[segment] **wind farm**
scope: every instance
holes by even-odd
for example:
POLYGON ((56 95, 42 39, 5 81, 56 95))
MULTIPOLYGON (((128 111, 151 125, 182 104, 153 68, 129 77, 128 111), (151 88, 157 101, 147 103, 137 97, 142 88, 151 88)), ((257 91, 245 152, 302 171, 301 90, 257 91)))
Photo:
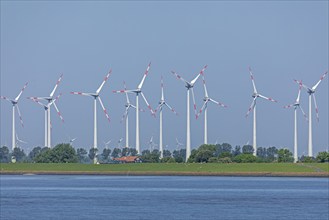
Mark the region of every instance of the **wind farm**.
MULTIPOLYGON (((140 145, 139 116, 139 112, 144 111, 139 106, 139 95, 141 95, 152 116, 147 120, 151 121, 155 119, 158 112, 159 114, 159 138, 152 136, 147 145, 150 152, 157 150, 159 153, 159 159, 164 159, 163 134, 163 121, 168 121, 163 119, 163 108, 166 107, 178 117, 178 113, 167 103, 164 93, 164 84, 163 76, 161 76, 160 91, 160 97, 157 108, 153 110, 141 89, 150 70, 151 62, 150 62, 141 80, 136 89, 128 90, 124 81, 122 90, 115 90, 112 92, 124 94, 126 100, 124 113, 120 121, 121 124, 125 119, 125 148, 130 148, 129 139, 129 124, 128 120, 129 112, 132 107, 136 112, 136 143, 132 146, 136 151, 138 156, 143 154, 140 145), (129 94, 136 94, 136 103, 130 103, 129 94), (155 138, 156 140, 159 144, 155 144, 155 138)), ((185 161, 186 163, 191 155, 191 128, 190 105, 190 90, 192 94, 193 106, 196 120, 204 112, 204 127, 203 144, 208 146, 208 124, 207 109, 210 102, 216 104, 217 106, 226 108, 228 106, 209 96, 204 73, 208 65, 205 65, 202 69, 191 81, 187 81, 174 71, 170 71, 176 78, 184 83, 187 90, 186 129, 186 142, 181 144, 176 136, 176 150, 184 149, 185 161), (203 87, 204 96, 202 106, 197 112, 197 103, 195 97, 194 87, 203 87), (202 78, 202 85, 196 83, 201 76, 202 78)), ((307 117, 300 103, 301 97, 301 88, 306 89, 310 98, 312 95, 316 111, 316 115, 318 120, 318 108, 314 93, 318 86, 328 73, 326 71, 317 83, 311 88, 307 86, 300 80, 293 80, 299 84, 298 94, 295 103, 283 107, 286 108, 294 107, 294 137, 293 154, 294 162, 297 162, 302 154, 298 154, 298 141, 297 132, 298 128, 297 119, 297 108, 300 109, 304 117, 309 123, 309 152, 308 156, 312 158, 312 127, 310 122, 311 116, 307 117)), ((56 98, 54 95, 62 79, 63 73, 57 81, 55 86, 48 97, 26 97, 39 105, 45 110, 45 120, 44 147, 52 148, 51 139, 51 132, 50 107, 54 107, 60 119, 65 122, 56 104, 63 94, 61 92, 56 98), (46 101, 46 103, 41 102, 46 101)), ((70 94, 93 97, 94 101, 94 128, 93 143, 92 147, 95 152, 93 159, 94 164, 98 163, 97 148, 98 131, 97 126, 97 99, 111 127, 111 123, 109 115, 100 96, 101 92, 112 73, 112 68, 105 77, 103 81, 95 93, 73 92, 70 94)), ((253 155, 258 156, 257 146, 256 123, 256 100, 260 98, 273 102, 278 102, 272 98, 267 97, 259 93, 256 87, 254 76, 249 66, 249 72, 253 90, 252 98, 252 102, 246 114, 246 118, 252 110, 253 112, 253 127, 252 131, 253 145, 253 155)), ((14 100, 1 95, 2 99, 9 101, 13 104, 13 120, 12 131, 13 133, 12 150, 20 143, 26 143, 17 138, 17 134, 15 131, 15 109, 17 108, 18 114, 21 120, 21 124, 23 125, 20 112, 17 103, 26 87, 27 82, 14 100)), ((111 140, 104 141, 104 149, 110 149, 111 140)), ((72 144, 77 139, 82 137, 78 136, 72 139, 70 138, 69 143, 72 144)), ((121 148, 123 138, 121 137, 117 148, 121 148)), ((117 104, 112 104, 112 108, 116 108, 117 104)), ((215 144, 218 145, 218 137, 215 144)), ((106 103, 111 102, 106 99, 106 103)), ((311 106, 309 112, 311 115, 311 106)))

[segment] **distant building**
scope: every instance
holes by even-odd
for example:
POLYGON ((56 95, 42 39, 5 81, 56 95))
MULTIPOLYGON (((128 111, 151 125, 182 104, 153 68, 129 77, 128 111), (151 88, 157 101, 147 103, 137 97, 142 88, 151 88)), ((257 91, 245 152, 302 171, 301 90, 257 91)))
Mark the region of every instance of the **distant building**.
POLYGON ((142 162, 140 157, 138 156, 124 156, 126 157, 114 158, 113 160, 118 162, 121 163, 140 163, 142 162))

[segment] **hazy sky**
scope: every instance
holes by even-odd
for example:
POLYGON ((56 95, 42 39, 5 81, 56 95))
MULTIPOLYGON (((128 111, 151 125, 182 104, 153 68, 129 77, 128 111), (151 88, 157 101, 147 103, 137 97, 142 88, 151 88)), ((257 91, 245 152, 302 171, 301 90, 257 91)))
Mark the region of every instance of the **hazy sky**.
MULTIPOLYGON (((176 148, 176 137, 184 144, 186 139, 186 88, 169 71, 174 70, 187 80, 194 78, 204 65, 209 64, 205 73, 209 96, 226 104, 228 108, 224 109, 210 103, 208 107, 208 142, 229 142, 232 146, 252 143, 252 115, 245 119, 245 115, 252 100, 252 86, 247 67, 252 66, 258 92, 280 101, 275 103, 259 99, 257 109, 258 146, 267 147, 271 146, 293 148, 293 109, 286 110, 282 107, 295 101, 298 88, 293 79, 300 79, 309 86, 313 86, 328 68, 328 1, 276 1, 266 2, 254 1, 164 2, 139 2, 37 1, 1 1, 1 95, 15 98, 26 81, 29 84, 19 104, 26 128, 20 127, 18 119, 16 125, 19 138, 28 142, 22 148, 44 146, 44 109, 26 98, 28 96, 49 96, 61 72, 65 75, 56 93, 62 92, 63 96, 57 104, 65 120, 63 125, 52 107, 52 144, 69 141, 69 137, 77 137, 74 146, 89 148, 93 142, 93 98, 70 95, 69 91, 95 92, 111 67, 113 72, 100 94, 112 120, 109 124, 98 104, 98 141, 100 150, 104 147, 103 141, 110 140, 116 146, 119 138, 124 137, 124 123, 119 123, 124 112, 125 96, 111 92, 123 88, 122 81, 126 81, 128 88, 136 88, 149 62, 152 62, 150 72, 142 90, 154 109, 157 105, 160 97, 160 76, 164 77, 166 101, 180 113, 176 116, 164 109, 164 146, 168 145, 170 150, 176 148)), ((328 146, 328 77, 319 85, 316 95, 321 122, 316 122, 314 113, 313 136, 314 152, 324 151, 328 146)), ((158 144, 159 118, 152 118, 149 112, 140 113, 141 150, 147 149, 151 135, 158 144)), ((1 99, 1 144, 11 145, 11 104, 1 99)), ((203 115, 197 120, 191 119, 192 149, 203 143, 203 115)), ((298 111, 299 155, 307 151, 307 140, 308 124, 298 111)), ((130 112, 130 145, 135 146, 135 111, 130 112)), ((202 105, 203 90, 201 80, 196 83, 195 92, 198 110, 202 105)), ((303 89, 301 99, 301 105, 308 114, 308 95, 303 89)), ((141 107, 147 109, 144 103, 140 100, 141 107)), ((135 104, 135 96, 131 96, 131 101, 135 104)))

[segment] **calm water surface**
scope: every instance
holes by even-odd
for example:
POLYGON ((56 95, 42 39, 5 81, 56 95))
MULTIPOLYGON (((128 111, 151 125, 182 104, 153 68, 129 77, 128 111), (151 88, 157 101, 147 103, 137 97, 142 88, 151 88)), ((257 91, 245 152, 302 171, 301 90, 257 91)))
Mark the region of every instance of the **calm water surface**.
POLYGON ((1 220, 10 219, 127 219, 230 219, 238 220, 243 219, 263 220, 268 219, 302 219, 329 220, 329 211, 328 178, 283 178, 261 177, 175 177, 157 176, 153 177, 137 176, 78 176, 54 175, 14 176, 0 175, 1 188, 0 213, 1 220))

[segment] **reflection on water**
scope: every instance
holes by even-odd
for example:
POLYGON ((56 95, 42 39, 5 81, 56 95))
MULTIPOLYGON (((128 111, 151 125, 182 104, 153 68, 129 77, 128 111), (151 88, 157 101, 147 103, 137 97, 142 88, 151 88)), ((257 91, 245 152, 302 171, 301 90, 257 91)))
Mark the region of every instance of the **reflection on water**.
POLYGON ((1 191, 0 214, 2 219, 235 219, 310 219, 329 220, 328 178, 286 178, 264 177, 196 177, 158 176, 154 177, 146 176, 101 176, 35 175, 14 176, 0 175, 1 191))

